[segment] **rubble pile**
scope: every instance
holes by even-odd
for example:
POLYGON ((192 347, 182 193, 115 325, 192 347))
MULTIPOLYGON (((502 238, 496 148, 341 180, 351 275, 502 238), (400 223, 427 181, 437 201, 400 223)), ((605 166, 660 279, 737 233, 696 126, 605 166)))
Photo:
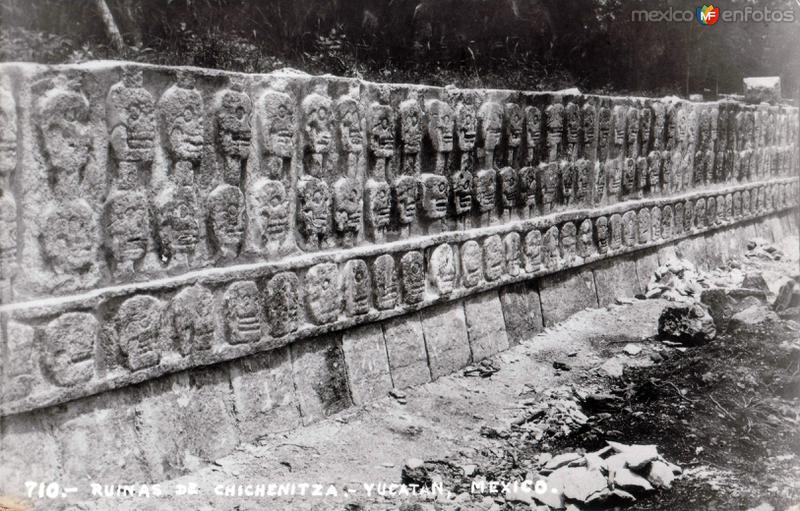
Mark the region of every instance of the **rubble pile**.
POLYGON ((781 260, 785 257, 782 251, 763 238, 755 238, 748 241, 747 246, 747 252, 745 253, 745 257, 753 259, 757 259, 775 261, 781 260))
POLYGON ((514 422, 525 434, 524 435, 538 442, 551 439, 565 438, 582 429, 589 421, 589 417, 584 413, 571 388, 565 387, 559 387, 551 391, 547 399, 540 402, 527 413, 514 422))
POLYGON ((589 453, 564 453, 554 456, 548 453, 539 455, 536 470, 528 473, 526 479, 534 489, 536 481, 544 481, 545 485, 540 485, 540 491, 509 491, 506 496, 507 501, 528 501, 533 509, 542 511, 581 508, 624 504, 636 501, 637 497, 657 489, 670 489, 674 480, 683 472, 680 467, 665 460, 659 453, 655 445, 629 445, 608 441, 605 448, 589 453))
POLYGON ((698 274, 696 268, 689 260, 674 258, 665 264, 658 267, 649 281, 645 295, 648 298, 661 298, 678 302, 690 302, 697 301, 703 289, 700 283, 702 279, 698 274))
POLYGON ((662 338, 689 345, 701 345, 714 339, 717 333, 715 323, 707 307, 700 303, 691 303, 674 305, 665 308, 659 317, 658 332, 662 338))

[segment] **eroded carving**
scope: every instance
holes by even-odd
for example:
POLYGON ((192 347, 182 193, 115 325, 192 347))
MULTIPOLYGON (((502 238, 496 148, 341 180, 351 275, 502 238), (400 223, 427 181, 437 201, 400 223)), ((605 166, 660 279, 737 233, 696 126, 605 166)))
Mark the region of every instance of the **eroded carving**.
POLYGON ((430 261, 429 278, 433 288, 440 296, 447 296, 455 289, 456 277, 456 273, 455 258, 452 247, 448 244, 440 244, 431 253, 430 261))
POLYGON ((421 252, 417 251, 406 252, 401 258, 400 263, 400 276, 402 284, 403 294, 403 301, 408 304, 415 304, 423 301, 425 294, 425 281, 424 260, 421 252))
POLYGON ((369 272, 366 262, 360 259, 348 260, 345 264, 341 273, 341 287, 344 300, 344 308, 346 315, 351 317, 366 314, 370 309, 371 284, 369 272))
POLYGON ((211 240, 219 254, 224 258, 231 258, 237 256, 241 248, 244 236, 245 224, 245 199, 239 188, 228 184, 219 184, 208 196, 208 206, 211 240))
POLYGON ((295 331, 298 327, 299 297, 300 284, 297 275, 292 272, 281 272, 272 277, 269 281, 266 290, 266 311, 270 334, 274 337, 281 337, 295 331))
POLYGON ((259 291, 254 281, 238 281, 229 285, 223 296, 223 307, 225 318, 225 323, 228 342, 232 344, 238 344, 254 342, 259 340, 261 336, 261 305, 259 291))
POLYGON ((213 296, 208 289, 200 285, 194 285, 183 289, 174 296, 170 304, 170 319, 173 341, 178 352, 184 356, 210 349, 214 343, 215 333, 215 325, 214 302, 213 296))
POLYGON ((94 362, 95 346, 98 340, 100 327, 98 321, 93 315, 83 312, 70 312, 62 315, 48 324, 44 330, 44 351, 42 361, 44 371, 47 376, 54 384, 64 387, 69 387, 89 381, 94 373, 94 362))
POLYGON ((320 263, 310 268, 306 274, 304 291, 307 318, 315 324, 320 325, 335 321, 338 317, 342 303, 338 285, 339 275, 337 265, 333 263, 320 263))

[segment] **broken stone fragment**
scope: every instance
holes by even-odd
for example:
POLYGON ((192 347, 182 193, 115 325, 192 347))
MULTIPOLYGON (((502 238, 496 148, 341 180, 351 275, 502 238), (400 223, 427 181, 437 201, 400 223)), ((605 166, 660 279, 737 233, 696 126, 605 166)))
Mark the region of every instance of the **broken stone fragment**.
POLYGON ((555 456, 551 459, 545 464, 544 468, 548 470, 555 470, 563 466, 567 465, 571 462, 580 459, 582 455, 575 453, 563 453, 555 456))
POLYGON ((608 482, 605 476, 598 470, 590 470, 584 467, 567 467, 569 473, 564 485, 564 497, 584 503, 597 494, 608 494, 608 482))
POLYGON ((761 304, 755 304, 732 316, 730 323, 732 327, 745 327, 757 325, 768 321, 773 322, 779 320, 778 315, 761 304))
POLYGON ((614 449, 614 451, 622 455, 626 466, 634 470, 639 470, 643 468, 652 461, 659 457, 656 445, 627 445, 611 441, 607 441, 608 445, 614 449))
POLYGON ((788 278, 784 278, 779 288, 776 296, 772 304, 773 310, 780 312, 788 308, 793 300, 793 295, 796 285, 795 281, 788 278))
MULTIPOLYGON (((701 295, 701 303, 706 305, 717 329, 723 331, 728 328, 728 324, 733 315, 757 303, 766 303, 767 297, 764 290, 756 288, 740 288, 734 289, 718 288, 704 290, 701 295)), ((757 284, 752 279, 749 284, 757 284)))
POLYGON ((629 469, 624 467, 623 467, 615 471, 613 482, 615 486, 628 491, 637 492, 653 491, 653 487, 648 481, 648 480, 636 474, 629 469))
POLYGON ((648 481, 657 488, 670 489, 675 476, 671 467, 667 464, 659 460, 656 460, 651 463, 647 476, 648 481))
POLYGON ((714 321, 706 307, 700 304, 682 304, 666 307, 659 318, 658 330, 660 337, 691 345, 701 345, 714 339, 717 333, 714 321))

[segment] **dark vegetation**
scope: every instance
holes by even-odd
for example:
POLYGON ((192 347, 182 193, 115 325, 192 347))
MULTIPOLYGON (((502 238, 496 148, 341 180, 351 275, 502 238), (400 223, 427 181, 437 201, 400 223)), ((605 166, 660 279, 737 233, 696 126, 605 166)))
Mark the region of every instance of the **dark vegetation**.
POLYGON ((534 89, 578 86, 584 91, 659 94, 703 93, 709 98, 720 92, 740 92, 742 76, 782 75, 784 96, 800 98, 800 7, 797 0, 727 0, 716 5, 724 9, 746 7, 795 11, 795 23, 718 23, 711 27, 692 22, 632 22, 631 11, 643 9, 676 9, 693 11, 703 2, 682 0, 104 0, 0 0, 0 61, 18 60, 56 63, 108 58, 177 65, 182 64, 250 72, 263 72, 291 66, 312 73, 330 73, 384 81, 407 81, 438 85, 483 86, 534 89), (125 44, 116 50, 97 5, 107 4, 125 44))

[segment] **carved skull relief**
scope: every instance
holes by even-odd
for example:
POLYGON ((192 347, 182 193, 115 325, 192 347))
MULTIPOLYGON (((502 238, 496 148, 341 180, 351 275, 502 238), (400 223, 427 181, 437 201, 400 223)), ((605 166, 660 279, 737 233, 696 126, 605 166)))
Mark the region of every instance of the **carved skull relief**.
POLYGON ((254 281, 238 281, 229 285, 223 297, 223 305, 228 341, 232 344, 238 344, 254 342, 261 338, 261 306, 258 288, 254 281))
POLYGON ((106 203, 106 243, 111 254, 118 266, 122 267, 140 260, 145 256, 148 243, 150 225, 147 200, 144 193, 133 191, 119 191, 111 194, 106 203))
POLYGON ((560 236, 558 227, 552 225, 545 233, 543 237, 541 254, 543 263, 548 270, 554 270, 560 267, 561 264, 559 252, 559 246, 560 236))
POLYGON ((59 274, 69 274, 86 271, 93 265, 97 254, 97 241, 98 233, 97 224, 92 210, 86 201, 82 199, 75 199, 66 203, 50 208, 45 212, 43 229, 43 249, 45 257, 49 260, 55 272, 59 274))
POLYGON ((187 73, 179 76, 177 83, 166 90, 161 97, 158 104, 161 115, 161 121, 166 137, 169 149, 175 160, 181 161, 196 162, 200 160, 204 145, 204 108, 202 96, 195 86, 193 77, 187 73))
POLYGON ((661 239, 662 219, 662 212, 660 206, 655 206, 651 208, 651 239, 656 240, 661 239))
POLYGON ((141 71, 128 70, 123 72, 123 80, 110 87, 106 103, 107 126, 109 130, 111 147, 118 161, 127 161, 150 162, 153 158, 156 131, 155 114, 155 101, 153 97, 143 86, 141 71))
POLYGON ((488 212, 493 210, 495 206, 496 178, 496 171, 493 169, 485 169, 477 172, 474 178, 474 194, 478 210, 483 213, 488 212))
POLYGON ((268 90, 260 97, 259 104, 258 119, 260 124, 263 148, 266 154, 283 158, 292 158, 294 151, 294 133, 296 129, 295 108, 291 97, 284 92, 273 90, 268 90))
POLYGON ((492 235, 483 240, 483 246, 484 270, 485 277, 487 281, 495 281, 502 277, 505 265, 505 256, 503 243, 499 235, 492 235))
POLYGON ((425 296, 425 281, 424 260, 421 252, 417 251, 411 251, 403 255, 400 261, 400 276, 403 287, 403 299, 406 304, 415 304, 421 302, 425 296))
POLYGON ((320 179, 313 177, 307 177, 298 182, 298 192, 300 200, 299 217, 301 230, 311 248, 318 248, 325 242, 330 231, 331 219, 331 196, 330 191, 326 183, 320 179))
POLYGON ((618 250, 622 247, 623 241, 623 223, 622 216, 615 212, 610 218, 611 238, 610 236, 609 248, 612 250, 618 250))
POLYGON ((292 272, 281 272, 272 277, 267 285, 266 298, 266 311, 271 337, 281 337, 295 331, 298 325, 299 293, 300 287, 298 277, 292 272))
POLYGON ((501 105, 492 101, 482 104, 477 114, 480 124, 480 131, 483 149, 488 152, 493 152, 500 141, 502 132, 503 118, 503 109, 501 105))
POLYGON ((572 222, 567 222, 562 227, 560 231, 560 252, 562 259, 566 265, 570 265, 574 263, 577 255, 577 230, 575 224, 572 222))
POLYGON ((98 321, 93 315, 83 312, 70 312, 62 315, 48 324, 44 331, 44 352, 42 360, 45 372, 49 379, 58 386, 67 387, 86 382, 92 378, 94 371, 94 353, 99 334, 100 327, 98 321))
POLYGON ((453 202, 456 215, 461 215, 469 212, 472 208, 472 200, 473 178, 471 173, 467 171, 458 171, 451 176, 451 187, 453 198, 453 202))
POLYGON ((395 261, 391 254, 384 254, 377 257, 373 263, 372 270, 373 290, 375 307, 379 310, 389 310, 396 306, 398 299, 398 280, 395 268, 395 261))
POLYGON ((159 364, 162 349, 158 340, 162 305, 160 301, 151 296, 143 295, 138 295, 127 299, 120 307, 114 319, 114 323, 118 339, 118 347, 124 363, 127 368, 134 371, 159 364))
POLYGON ((651 221, 650 210, 647 208, 643 208, 638 211, 637 217, 638 227, 638 241, 641 245, 649 242, 651 237, 651 221))
POLYGON ((10 193, 5 193, 0 196, 0 280, 10 279, 16 273, 17 239, 17 215, 16 204, 10 193))
POLYGON ((344 235, 345 239, 344 246, 351 246, 355 242, 355 238, 360 231, 362 218, 362 191, 359 183, 353 179, 347 178, 339 178, 334 185, 334 225, 337 232, 344 235))
POLYGON ((449 295, 454 290, 455 286, 456 274, 455 259, 452 247, 448 244, 441 244, 434 249, 430 257, 430 266, 429 275, 432 286, 441 296, 449 295))
POLYGON ((245 225, 245 199, 238 187, 227 184, 220 184, 210 194, 208 198, 208 208, 212 239, 218 251, 225 257, 232 257, 237 255, 243 241, 245 225))
POLYGON ((430 139, 432 148, 436 152, 451 152, 453 149, 454 113, 451 107, 445 102, 438 100, 432 100, 426 103, 427 127, 427 132, 430 139))
POLYGON ((577 240, 577 252, 580 257, 585 258, 589 257, 594 254, 595 251, 593 235, 594 235, 593 226, 591 219, 587 218, 581 222, 577 240))
POLYGON ((469 288, 477 286, 483 280, 483 260, 480 245, 474 240, 470 240, 463 243, 460 250, 461 268, 462 271, 461 278, 462 287, 469 288))
POLYGON ((349 316, 353 316, 365 314, 370 311, 371 284, 369 272, 366 262, 360 259, 354 259, 347 262, 344 266, 341 277, 341 287, 344 298, 344 305, 345 313, 349 316))
POLYGON ((608 217, 602 216, 595 221, 595 225, 597 233, 598 249, 599 254, 603 255, 607 253, 609 249, 609 232, 608 217))
POLYGON ((197 208, 193 188, 188 186, 180 186, 165 188, 156 200, 161 250, 163 258, 169 259, 176 254, 186 254, 194 252, 198 239, 199 227, 197 219, 197 208))
POLYGON ((541 250, 542 242, 542 233, 537 229, 533 229, 526 234, 524 241, 524 253, 525 271, 528 273, 534 273, 540 269, 542 262, 541 250))
POLYGON ((455 115, 457 141, 459 150, 463 152, 471 151, 474 147, 477 133, 477 116, 475 108, 471 103, 462 102, 457 105, 455 115))
POLYGON ((210 349, 214 342, 215 328, 214 300, 210 291, 201 285, 194 285, 185 288, 173 297, 170 306, 171 319, 173 331, 173 338, 178 352, 185 356, 196 352, 210 349))
POLYGON ((504 209, 510 209, 516 206, 518 190, 518 181, 516 171, 511 167, 504 167, 498 171, 499 178, 501 205, 504 209))
POLYGON ((418 184, 416 179, 411 176, 404 175, 397 178, 394 183, 393 196, 396 208, 398 221, 401 225, 407 225, 413 223, 416 217, 416 206, 418 194, 418 184))
MULTIPOLYGON (((333 117, 331 99, 320 90, 312 93, 305 97, 301 103, 301 107, 303 114, 303 125, 306 148, 311 153, 320 155, 327 154, 331 151, 332 147, 333 117)), ((318 175, 314 177, 322 177, 318 175)))
POLYGON ((522 263, 521 258, 522 254, 521 239, 519 233, 515 232, 510 232, 503 239, 504 252, 505 258, 505 272, 511 276, 518 276, 522 271, 522 263))
POLYGON ((363 152, 363 123, 361 110, 358 103, 353 97, 347 96, 343 96, 337 100, 336 109, 340 141, 342 149, 345 153, 350 153, 359 154, 363 152))
POLYGON ((250 150, 252 131, 251 125, 252 103, 249 97, 243 90, 242 84, 238 82, 233 82, 230 88, 219 93, 217 100, 216 118, 218 142, 223 155, 243 160, 248 159, 250 150))
POLYGON ((91 136, 89 124, 90 108, 87 98, 81 93, 76 84, 74 82, 56 86, 49 90, 36 101, 35 112, 45 154, 52 170, 72 175, 78 174, 88 162, 91 143, 91 136))
POLYGON ((338 317, 342 303, 337 284, 339 280, 338 269, 335 263, 320 263, 310 268, 305 277, 305 300, 307 316, 314 324, 319 325, 335 321, 338 317))
POLYGON ((366 183, 365 190, 366 188, 366 207, 367 221, 372 228, 378 230, 386 229, 390 223, 391 203, 391 190, 387 182, 370 179, 366 183))
POLYGON ((432 220, 444 218, 447 214, 448 198, 448 184, 447 179, 443 176, 431 174, 421 174, 420 180, 422 191, 422 204, 423 210, 428 218, 432 220))
POLYGON ((254 221, 262 243, 266 246, 272 242, 282 242, 286 237, 289 226, 289 206, 288 199, 284 185, 279 181, 262 178, 253 183, 252 194, 254 221))

